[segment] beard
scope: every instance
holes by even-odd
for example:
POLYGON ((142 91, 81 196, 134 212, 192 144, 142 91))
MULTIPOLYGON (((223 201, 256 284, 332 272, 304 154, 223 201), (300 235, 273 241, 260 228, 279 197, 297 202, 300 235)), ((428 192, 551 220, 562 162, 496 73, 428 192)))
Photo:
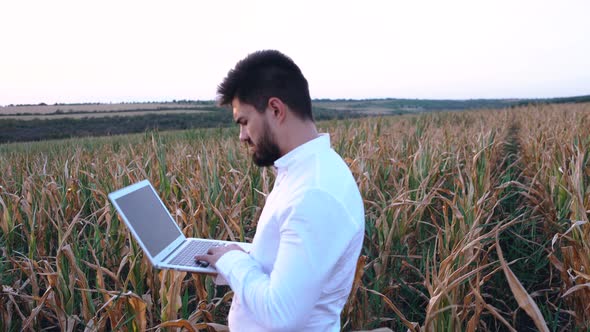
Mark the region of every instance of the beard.
POLYGON ((255 149, 252 155, 252 159, 255 164, 260 167, 267 167, 273 165, 275 161, 281 157, 280 150, 271 132, 270 128, 265 121, 263 128, 263 133, 259 140, 255 145, 251 142, 250 146, 254 146, 255 149))

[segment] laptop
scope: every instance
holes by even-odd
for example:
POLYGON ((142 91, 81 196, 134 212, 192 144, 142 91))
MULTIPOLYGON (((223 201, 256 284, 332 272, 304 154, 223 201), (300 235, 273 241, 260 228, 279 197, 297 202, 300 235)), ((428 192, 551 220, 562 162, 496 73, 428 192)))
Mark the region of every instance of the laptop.
POLYGON ((222 246, 232 243, 239 244, 247 253, 252 245, 247 243, 195 238, 186 238, 149 181, 144 180, 108 194, 108 196, 132 234, 154 266, 159 269, 171 269, 190 272, 207 273, 216 273, 216 270, 205 262, 198 262, 194 260, 195 255, 206 254, 211 247, 222 246))

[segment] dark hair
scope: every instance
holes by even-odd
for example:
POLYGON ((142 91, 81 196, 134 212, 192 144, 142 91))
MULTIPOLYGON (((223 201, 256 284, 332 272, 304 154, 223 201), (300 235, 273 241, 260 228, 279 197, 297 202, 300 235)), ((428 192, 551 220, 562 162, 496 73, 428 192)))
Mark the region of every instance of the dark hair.
POLYGON ((299 118, 313 120, 309 90, 307 81, 299 68, 292 59, 276 50, 263 50, 250 54, 236 64, 235 68, 229 71, 226 77, 218 87, 217 92, 220 105, 229 105, 236 96, 241 102, 251 105, 259 112, 265 112, 269 98, 276 97, 282 100, 299 118))

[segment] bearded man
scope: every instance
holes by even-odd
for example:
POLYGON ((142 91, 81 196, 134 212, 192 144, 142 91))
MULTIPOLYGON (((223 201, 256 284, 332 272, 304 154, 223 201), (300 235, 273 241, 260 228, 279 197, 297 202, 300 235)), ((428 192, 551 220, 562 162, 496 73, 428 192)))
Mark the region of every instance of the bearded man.
POLYGON ((197 256, 197 260, 208 262, 218 270, 218 279, 224 279, 235 293, 228 318, 230 331, 340 331, 340 314, 351 290, 357 261, 360 253, 364 236, 364 207, 357 185, 347 165, 331 147, 329 134, 318 134, 313 117, 310 94, 307 81, 294 61, 278 51, 266 50, 251 54, 237 63, 218 87, 220 105, 231 105, 234 119, 240 129, 239 139, 248 146, 255 165, 276 168, 276 177, 272 191, 267 198, 257 226, 250 253, 246 253, 237 245, 212 248, 207 255, 197 256))

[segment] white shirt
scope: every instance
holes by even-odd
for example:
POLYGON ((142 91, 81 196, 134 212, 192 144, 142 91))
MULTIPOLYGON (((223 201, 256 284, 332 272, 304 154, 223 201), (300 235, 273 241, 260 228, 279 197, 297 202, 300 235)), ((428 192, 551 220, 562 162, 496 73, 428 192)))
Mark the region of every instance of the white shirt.
POLYGON ((231 251, 223 255, 216 263, 217 270, 235 292, 228 319, 230 331, 340 331, 340 314, 351 290, 354 275, 364 236, 364 207, 357 185, 348 167, 339 155, 331 147, 328 133, 298 147, 276 161, 277 175, 273 189, 268 196, 257 226, 250 253, 231 251))

